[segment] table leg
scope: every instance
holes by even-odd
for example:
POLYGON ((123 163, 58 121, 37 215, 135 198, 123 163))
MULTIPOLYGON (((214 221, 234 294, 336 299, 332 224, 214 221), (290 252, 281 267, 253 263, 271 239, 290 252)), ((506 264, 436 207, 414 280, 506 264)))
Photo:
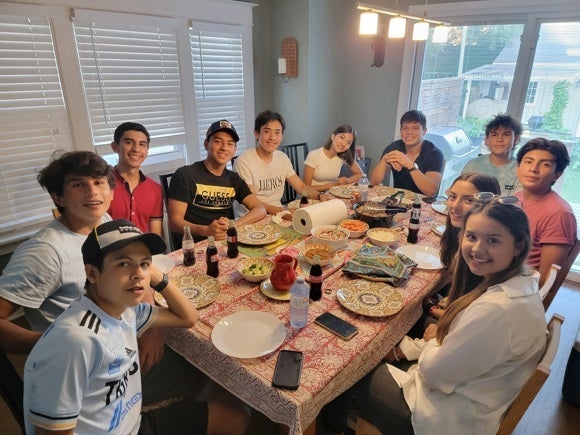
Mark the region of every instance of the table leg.
MULTIPOLYGON (((314 420, 303 433, 303 435, 315 435, 316 429, 316 420, 314 420)), ((288 435, 289 431, 289 427, 283 424, 279 424, 279 435, 288 435)))

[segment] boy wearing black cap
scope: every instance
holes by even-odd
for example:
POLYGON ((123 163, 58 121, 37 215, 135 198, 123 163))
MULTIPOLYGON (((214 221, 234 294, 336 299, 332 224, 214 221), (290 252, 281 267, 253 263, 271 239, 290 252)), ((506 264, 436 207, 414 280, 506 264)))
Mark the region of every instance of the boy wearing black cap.
POLYGON ((266 211, 262 204, 252 192, 244 180, 235 173, 225 168, 235 154, 239 137, 234 126, 226 120, 213 122, 207 131, 204 146, 207 152, 206 159, 178 169, 172 177, 168 202, 168 216, 170 229, 175 235, 174 239, 181 240, 184 226, 189 226, 196 242, 212 235, 218 240, 225 240, 229 219, 234 219, 233 204, 236 200, 250 211, 236 221, 238 225, 253 223, 265 217, 266 211))
MULTIPOLYGON (((151 327, 192 327, 199 317, 198 312, 168 277, 152 264, 152 255, 163 253, 166 247, 162 238, 152 233, 144 234, 128 220, 116 220, 98 226, 88 236, 82 247, 86 276, 86 294, 72 304, 46 331, 30 353, 25 366, 24 387, 24 408, 27 433, 68 433, 96 434, 109 433, 113 434, 186 433, 205 434, 208 429, 208 404, 186 401, 141 415, 141 382, 137 341, 137 335, 151 327), (141 301, 150 286, 164 295, 168 308, 152 306, 141 301)), ((241 424, 243 433, 245 426, 233 416, 225 414, 220 418, 241 424)))

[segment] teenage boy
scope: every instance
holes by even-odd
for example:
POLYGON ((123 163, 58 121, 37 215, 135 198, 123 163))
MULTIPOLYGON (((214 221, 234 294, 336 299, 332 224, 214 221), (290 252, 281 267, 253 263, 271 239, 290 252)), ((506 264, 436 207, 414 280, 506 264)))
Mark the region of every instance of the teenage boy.
POLYGON ((417 110, 411 110, 402 115, 400 122, 400 131, 401 139, 393 142, 386 147, 379 162, 372 172, 370 179, 371 184, 379 184, 383 182, 385 177, 393 170, 393 187, 405 189, 428 196, 437 195, 442 177, 444 157, 441 151, 431 142, 423 139, 427 131, 427 123, 425 115, 417 110))
MULTIPOLYGON (((262 203, 268 213, 273 215, 285 209, 280 202, 284 192, 285 182, 289 183, 295 191, 301 194, 306 191, 308 198, 320 199, 320 193, 312 187, 305 184, 296 173, 288 156, 277 149, 282 142, 286 124, 281 114, 269 111, 259 113, 255 120, 254 135, 257 142, 255 148, 248 149, 235 160, 234 169, 249 186, 252 191, 262 203)), ((247 213, 247 209, 241 205, 238 214, 243 215, 247 213)))
POLYGON ((72 304, 43 335, 31 352, 25 365, 24 386, 24 413, 27 433, 92 434, 139 434, 162 433, 185 434, 228 433, 243 434, 247 425, 247 417, 223 406, 186 401, 141 415, 141 382, 138 353, 137 335, 150 327, 192 327, 200 315, 175 284, 152 263, 152 255, 165 252, 166 247, 162 237, 152 233, 143 234, 132 222, 125 220, 115 220, 98 226, 90 233, 82 247, 82 255, 86 277, 86 294, 72 304), (143 302, 144 295, 150 291, 150 286, 164 295, 168 308, 158 307, 143 302))
POLYGON ((542 138, 536 138, 528 141, 520 149, 517 154, 517 175, 522 187, 521 191, 515 194, 521 201, 522 207, 529 220, 532 244, 527 263, 532 267, 540 272, 540 287, 548 275, 551 264, 563 265, 567 255, 575 243, 577 236, 577 224, 575 216, 570 204, 552 189, 552 185, 556 182, 570 163, 570 159, 565 145, 561 141, 542 138))
POLYGON ((110 166, 99 156, 91 152, 80 151, 66 153, 56 157, 39 173, 38 182, 49 193, 61 216, 51 222, 16 249, 0 278, 0 343, 6 351, 16 353, 29 353, 41 334, 70 303, 82 294, 85 277, 80 248, 94 226, 111 219, 106 213, 110 204, 115 183, 110 166), (7 320, 19 307, 23 307, 25 315, 32 331, 21 327, 7 320))
POLYGON ((162 236, 163 203, 162 188, 158 183, 143 174, 140 168, 147 157, 150 143, 150 134, 143 125, 133 122, 126 122, 119 125, 114 132, 114 139, 111 145, 112 149, 118 156, 118 162, 113 171, 116 181, 115 193, 108 212, 113 219, 127 219, 134 223, 144 232, 153 232, 162 236))
POLYGON ((467 162, 462 172, 473 172, 486 174, 494 176, 500 184, 501 194, 505 196, 512 195, 521 188, 516 172, 517 162, 513 155, 515 146, 519 143, 522 131, 521 123, 517 119, 505 114, 500 114, 496 116, 487 124, 485 134, 485 143, 490 151, 490 154, 479 156, 467 162))
POLYGON ((236 173, 227 169, 226 166, 235 154, 239 137, 233 125, 225 119, 211 124, 207 131, 204 146, 207 152, 206 159, 178 169, 171 179, 168 206, 169 226, 177 243, 181 240, 184 226, 189 226, 196 242, 213 235, 217 240, 225 240, 230 218, 234 219, 233 204, 236 200, 250 211, 236 221, 238 225, 254 223, 266 216, 266 210, 241 177, 236 173))

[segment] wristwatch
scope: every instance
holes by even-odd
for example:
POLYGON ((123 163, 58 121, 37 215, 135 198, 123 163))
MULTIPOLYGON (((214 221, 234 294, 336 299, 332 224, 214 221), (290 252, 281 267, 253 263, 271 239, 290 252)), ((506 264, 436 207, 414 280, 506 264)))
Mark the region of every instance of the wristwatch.
POLYGON ((163 275, 162 279, 159 283, 155 285, 151 285, 151 288, 156 291, 160 293, 166 288, 169 283, 169 276, 165 273, 163 273, 163 275))
POLYGON ((412 168, 407 171, 412 172, 419 169, 418 165, 416 164, 418 163, 414 163, 412 168))

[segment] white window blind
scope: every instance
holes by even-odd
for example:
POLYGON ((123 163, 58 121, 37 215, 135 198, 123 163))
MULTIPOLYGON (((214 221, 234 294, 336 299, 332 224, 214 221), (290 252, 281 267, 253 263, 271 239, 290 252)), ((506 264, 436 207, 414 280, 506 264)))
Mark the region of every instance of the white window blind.
POLYGON ((149 17, 137 17, 139 22, 135 23, 135 15, 114 14, 75 10, 74 31, 94 143, 98 153, 104 155, 111 153, 110 146, 115 128, 124 121, 139 122, 147 128, 151 136, 150 155, 181 150, 186 141, 184 123, 175 28, 171 20, 160 20, 149 17))
POLYGON ((55 150, 72 150, 72 142, 50 28, 49 20, 43 17, 11 16, 0 15, 0 105, 0 244, 18 240, 26 232, 26 228, 52 219, 51 210, 54 206, 50 197, 40 186, 37 181, 38 170, 46 166, 55 150))
MULTIPOLYGON (((246 137, 244 70, 242 31, 240 27, 220 25, 219 28, 206 23, 191 23, 190 38, 193 68, 195 97, 195 109, 197 117, 197 130, 199 134, 199 143, 203 144, 208 127, 215 121, 222 119, 226 119, 234 125, 240 137, 237 149, 238 155, 246 149, 246 137)), ((207 154, 203 146, 200 146, 200 158, 205 158, 207 154)))

